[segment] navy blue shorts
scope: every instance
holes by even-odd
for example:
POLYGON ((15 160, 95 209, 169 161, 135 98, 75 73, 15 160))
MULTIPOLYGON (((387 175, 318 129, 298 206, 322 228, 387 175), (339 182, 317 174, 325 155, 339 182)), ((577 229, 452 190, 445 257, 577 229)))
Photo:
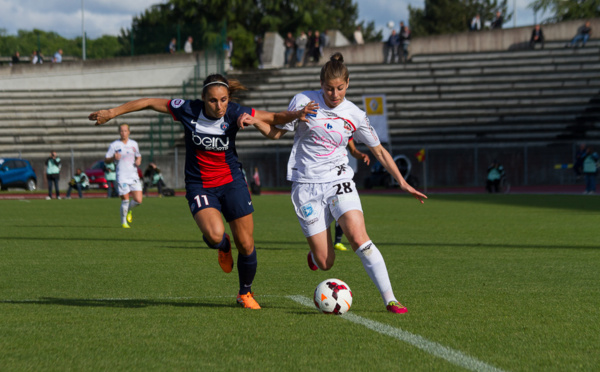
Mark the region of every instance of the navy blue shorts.
POLYGON ((201 185, 193 184, 186 184, 186 198, 193 216, 199 211, 208 208, 214 208, 220 211, 228 222, 248 215, 254 212, 251 198, 247 184, 244 179, 237 179, 229 183, 221 186, 209 188, 205 188, 201 185))

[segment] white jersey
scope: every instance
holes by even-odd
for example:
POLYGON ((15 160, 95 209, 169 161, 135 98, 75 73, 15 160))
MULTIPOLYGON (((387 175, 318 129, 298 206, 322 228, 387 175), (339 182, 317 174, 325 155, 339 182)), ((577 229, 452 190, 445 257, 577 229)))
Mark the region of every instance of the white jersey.
POLYGON ((139 180, 138 172, 135 163, 136 157, 140 157, 139 147, 136 141, 131 139, 128 139, 127 143, 123 143, 121 140, 117 140, 111 143, 105 156, 105 158, 112 158, 117 152, 121 152, 121 160, 115 160, 116 168, 116 177, 118 183, 132 183, 139 180))
POLYGON ((287 179, 294 182, 309 183, 324 183, 344 179, 353 179, 354 171, 348 165, 348 154, 346 148, 350 136, 370 147, 374 147, 380 144, 377 134, 371 126, 365 112, 349 101, 344 99, 336 108, 328 108, 324 100, 322 91, 306 91, 294 96, 287 110, 292 111, 300 110, 312 100, 320 106, 315 117, 308 117, 309 121, 305 122, 298 120, 277 127, 289 131, 295 131, 294 143, 288 163, 287 179))

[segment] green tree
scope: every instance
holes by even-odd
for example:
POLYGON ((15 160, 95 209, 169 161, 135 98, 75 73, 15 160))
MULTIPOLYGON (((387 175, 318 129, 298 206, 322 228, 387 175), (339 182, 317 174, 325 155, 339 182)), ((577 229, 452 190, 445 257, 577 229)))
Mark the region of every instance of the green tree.
POLYGON ((551 12, 552 16, 544 21, 547 23, 553 23, 562 21, 600 17, 600 0, 535 0, 528 6, 536 12, 536 13, 540 11, 545 12, 551 12))
MULTIPOLYGON (((288 31, 296 35, 302 30, 315 30, 338 29, 350 40, 357 25, 358 9, 352 0, 333 0, 327 1, 311 0, 170 0, 165 3, 152 6, 142 14, 134 18, 131 29, 122 30, 119 40, 122 46, 121 54, 132 54, 159 53, 164 52, 171 38, 175 37, 180 49, 187 36, 193 36, 195 50, 221 51, 226 36, 232 37, 234 46, 232 61, 233 65, 239 67, 248 67, 255 63, 254 35, 262 35, 266 32, 279 32, 283 37, 288 31)), ((374 22, 370 22, 365 28, 363 24, 363 33, 366 41, 381 40, 381 32, 375 32, 374 22)))
POLYGON ((497 10, 502 11, 505 24, 512 18, 512 14, 508 12, 507 0, 425 0, 425 4, 424 9, 409 7, 409 23, 413 36, 422 36, 446 34, 467 31, 471 20, 476 14, 480 14, 482 22, 493 20, 497 10))

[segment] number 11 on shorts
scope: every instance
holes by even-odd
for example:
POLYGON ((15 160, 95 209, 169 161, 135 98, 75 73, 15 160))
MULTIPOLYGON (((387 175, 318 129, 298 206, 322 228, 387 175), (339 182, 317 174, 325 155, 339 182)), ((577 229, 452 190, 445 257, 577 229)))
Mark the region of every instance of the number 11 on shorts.
POLYGON ((204 205, 207 206, 209 205, 208 199, 206 195, 196 195, 194 199, 195 199, 198 206, 199 207, 200 207, 202 206, 201 197, 204 202, 204 205))

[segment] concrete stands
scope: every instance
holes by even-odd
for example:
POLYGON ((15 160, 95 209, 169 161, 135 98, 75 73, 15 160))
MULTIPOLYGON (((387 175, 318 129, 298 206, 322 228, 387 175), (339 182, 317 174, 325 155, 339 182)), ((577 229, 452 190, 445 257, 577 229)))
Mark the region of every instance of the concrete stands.
MULTIPOLYGON (((350 65, 350 86, 347 98, 362 107, 362 94, 387 94, 389 125, 393 143, 403 145, 444 144, 452 146, 461 146, 477 143, 512 143, 525 141, 543 143, 584 139, 600 139, 600 113, 598 107, 600 91, 600 42, 591 40, 585 48, 566 49, 563 42, 548 43, 544 50, 533 50, 413 56, 412 63, 401 65, 350 65)), ((277 111, 286 109, 291 96, 303 90, 319 89, 319 67, 301 68, 237 75, 250 89, 241 102, 245 105, 277 111)), ((263 139, 256 133, 240 133, 238 142, 242 148, 272 146, 273 142, 263 139)))

